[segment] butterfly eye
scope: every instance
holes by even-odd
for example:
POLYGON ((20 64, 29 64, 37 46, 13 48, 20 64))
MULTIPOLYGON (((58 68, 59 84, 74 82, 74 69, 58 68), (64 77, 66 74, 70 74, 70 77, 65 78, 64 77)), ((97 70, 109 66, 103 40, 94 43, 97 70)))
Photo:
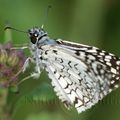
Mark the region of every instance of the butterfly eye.
POLYGON ((37 36, 34 35, 36 34, 34 34, 30 36, 31 41, 34 45, 35 44, 37 40, 37 36))

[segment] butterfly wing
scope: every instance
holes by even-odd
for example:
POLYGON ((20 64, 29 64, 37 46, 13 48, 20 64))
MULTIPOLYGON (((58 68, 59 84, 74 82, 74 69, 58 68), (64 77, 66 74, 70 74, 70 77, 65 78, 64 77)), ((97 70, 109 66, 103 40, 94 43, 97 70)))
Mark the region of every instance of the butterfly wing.
POLYGON ((103 50, 98 49, 98 48, 86 45, 80 44, 75 43, 71 42, 58 40, 58 43, 62 44, 60 46, 65 49, 70 50, 71 54, 79 59, 81 59, 83 62, 87 64, 88 68, 93 70, 94 73, 98 80, 101 79, 103 80, 101 81, 105 81, 105 78, 108 82, 109 80, 109 91, 111 91, 111 89, 117 88, 120 82, 120 58, 116 56, 113 54, 107 52, 103 50))
POLYGON ((52 79, 52 84, 57 94, 57 95, 68 108, 72 105, 76 108, 79 113, 89 108, 96 103, 112 90, 113 88, 118 87, 119 79, 119 70, 117 69, 119 66, 120 61, 118 57, 116 57, 112 54, 106 52, 94 47, 69 42, 60 40, 57 40, 58 45, 46 45, 42 47, 43 51, 42 57, 45 62, 45 67, 48 72, 49 77, 52 79))

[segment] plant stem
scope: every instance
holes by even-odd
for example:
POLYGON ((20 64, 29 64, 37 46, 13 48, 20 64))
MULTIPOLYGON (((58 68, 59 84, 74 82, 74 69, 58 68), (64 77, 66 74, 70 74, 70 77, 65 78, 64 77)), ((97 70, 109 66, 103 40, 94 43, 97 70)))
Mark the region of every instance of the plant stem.
POLYGON ((11 116, 7 107, 7 101, 8 89, 7 88, 3 89, 5 88, 1 89, 0 90, 0 120, 11 120, 11 116))

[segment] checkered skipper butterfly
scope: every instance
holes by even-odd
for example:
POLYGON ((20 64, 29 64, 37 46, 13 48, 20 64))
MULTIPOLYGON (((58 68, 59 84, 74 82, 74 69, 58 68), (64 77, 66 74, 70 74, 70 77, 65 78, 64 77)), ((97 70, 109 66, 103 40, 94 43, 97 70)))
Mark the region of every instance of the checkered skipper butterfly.
POLYGON ((68 109, 72 106, 73 106, 77 109, 78 113, 84 111, 94 105, 105 96, 109 93, 116 88, 118 88, 120 81, 120 58, 112 54, 91 46, 75 43, 66 41, 59 39, 55 40, 48 37, 47 33, 41 28, 36 27, 31 29, 28 32, 30 39, 30 49, 33 57, 29 57, 26 61, 23 67, 24 72, 29 64, 29 60, 31 60, 35 65, 35 72, 31 74, 31 77, 38 78, 40 75, 42 69, 45 69, 48 73, 49 78, 53 81, 51 81, 54 90, 59 98, 65 105, 68 109))

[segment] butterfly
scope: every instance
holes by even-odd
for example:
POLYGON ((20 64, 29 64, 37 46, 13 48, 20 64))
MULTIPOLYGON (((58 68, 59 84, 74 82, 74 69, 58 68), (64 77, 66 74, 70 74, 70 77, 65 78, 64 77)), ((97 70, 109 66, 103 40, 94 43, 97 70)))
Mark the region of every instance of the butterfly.
POLYGON ((57 40, 49 38, 48 34, 41 28, 35 27, 27 31, 29 35, 30 41, 30 49, 32 56, 27 59, 23 67, 24 72, 29 64, 29 61, 32 61, 35 65, 35 72, 30 75, 35 78, 39 78, 41 72, 44 68, 47 71, 48 75, 51 80, 51 83, 56 94, 63 103, 69 109, 73 106, 75 107, 78 112, 79 113, 80 113, 85 110, 90 108, 94 105, 105 96, 109 93, 116 88, 118 88, 120 83, 120 58, 112 54, 98 48, 86 45, 65 41, 61 39, 57 39, 57 40))

